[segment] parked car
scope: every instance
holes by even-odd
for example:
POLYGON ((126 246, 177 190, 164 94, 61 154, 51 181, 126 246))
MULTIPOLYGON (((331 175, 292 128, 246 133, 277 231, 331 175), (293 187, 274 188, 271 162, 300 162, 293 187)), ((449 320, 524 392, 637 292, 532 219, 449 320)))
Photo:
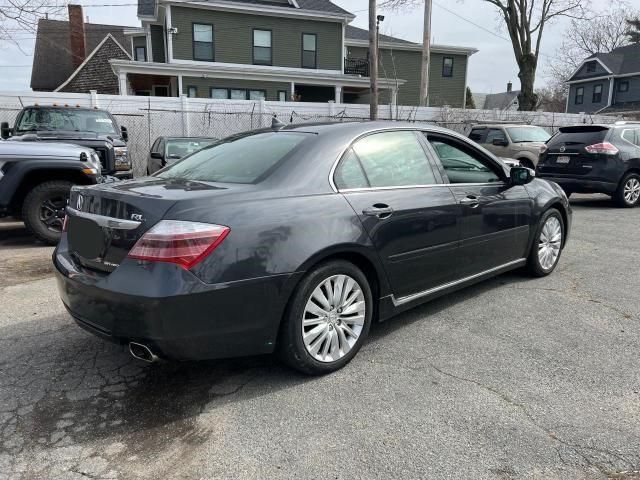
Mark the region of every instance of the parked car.
POLYGON ((85 185, 96 184, 100 179, 100 162, 95 152, 89 148, 59 143, 33 142, 19 142, 1 141, 0 146, 0 217, 12 216, 23 220, 28 230, 41 241, 51 244, 57 243, 61 235, 65 211, 71 187, 75 185, 85 185))
POLYGON ((560 184, 567 194, 578 193, 602 193, 612 196, 617 205, 624 207, 633 207, 640 204, 640 123, 621 122, 614 125, 585 125, 562 127, 554 137, 550 139, 541 155, 537 175, 560 184))
POLYGON ((490 125, 478 125, 474 126, 470 133, 469 138, 473 140, 497 156, 511 158, 518 160, 522 166, 532 169, 535 169, 538 162, 540 152, 542 147, 551 136, 547 131, 538 126, 514 124, 504 125, 490 125))
POLYGON ((502 161, 509 168, 517 167, 522 166, 519 161, 511 158, 498 157, 498 159, 502 161))
POLYGON ((0 136, 4 139, 31 141, 40 141, 69 143, 91 148, 97 153, 101 164, 101 174, 107 176, 114 176, 120 179, 132 178, 131 162, 126 144, 128 140, 128 130, 124 127, 119 127, 114 117, 105 110, 53 105, 49 106, 34 105, 26 107, 19 113, 16 119, 15 125, 12 129, 6 121, 0 125, 0 136))
POLYGON ((277 352, 286 363, 308 374, 321 374, 341 368, 355 356, 365 339, 372 321, 382 321, 423 302, 509 270, 526 266, 534 276, 548 276, 556 267, 571 227, 571 207, 560 186, 535 178, 527 167, 507 168, 494 157, 459 134, 440 128, 388 122, 355 123, 277 127, 236 135, 205 148, 149 177, 133 181, 73 189, 68 210, 68 229, 53 254, 61 300, 80 326, 106 339, 128 344, 132 355, 150 362, 160 357, 173 360, 204 359, 277 352))
POLYGON ((213 138, 197 137, 160 137, 155 140, 152 146, 148 160, 147 167, 147 174, 150 175, 170 164, 213 143, 218 140, 213 138))

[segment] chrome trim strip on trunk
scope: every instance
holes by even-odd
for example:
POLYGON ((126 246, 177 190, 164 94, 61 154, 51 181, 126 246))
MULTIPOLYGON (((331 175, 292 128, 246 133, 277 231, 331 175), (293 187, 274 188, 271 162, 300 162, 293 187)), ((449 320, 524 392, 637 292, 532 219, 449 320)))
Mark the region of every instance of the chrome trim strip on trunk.
POLYGON ((119 229, 124 230, 133 230, 139 227, 141 223, 140 221, 127 220, 104 216, 80 211, 74 209, 70 207, 67 207, 67 213, 74 216, 91 220, 93 221, 102 227, 119 229))
POLYGON ((527 259, 522 259, 516 260, 476 274, 454 281, 420 292, 396 299, 392 294, 392 301, 395 307, 400 306, 430 295, 454 286, 468 282, 478 278, 498 271, 506 268, 520 266, 526 264, 527 259))

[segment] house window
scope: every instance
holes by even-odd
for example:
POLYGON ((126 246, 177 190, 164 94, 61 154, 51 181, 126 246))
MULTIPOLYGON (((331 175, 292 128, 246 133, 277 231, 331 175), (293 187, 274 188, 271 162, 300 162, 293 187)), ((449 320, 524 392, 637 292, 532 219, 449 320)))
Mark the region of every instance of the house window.
POLYGON ((317 34, 303 34, 302 39, 303 50, 302 53, 302 68, 310 68, 314 69, 317 68, 317 34))
POLYGON ((454 59, 451 57, 444 57, 443 61, 442 76, 445 77, 452 77, 453 75, 453 71, 454 59))
POLYGON ((187 94, 189 98, 197 98, 197 86, 188 86, 187 89, 187 94))
POLYGON ((213 27, 213 25, 207 24, 199 24, 193 23, 193 56, 194 60, 205 61, 214 61, 213 27))
POLYGON ((135 56, 135 61, 145 62, 146 60, 146 47, 144 46, 137 46, 139 47, 135 47, 134 58, 135 56))
POLYGON ((266 91, 264 90, 250 90, 249 93, 249 100, 266 100, 266 91))
POLYGON ((627 81, 621 81, 618 85, 618 91, 621 92, 628 92, 629 88, 629 82, 627 81))
POLYGON ((285 90, 282 90, 278 91, 278 100, 281 102, 286 102, 287 100, 287 93, 285 90))
POLYGON ((230 92, 230 98, 233 100, 246 100, 247 98, 247 91, 243 89, 231 89, 230 92))
POLYGON ((603 85, 599 84, 594 86, 593 96, 592 99, 592 103, 599 103, 602 101, 602 97, 603 85))
POLYGON ((596 62, 591 62, 587 63, 587 72, 591 73, 596 71, 596 62))
POLYGON ((272 32, 269 30, 263 30, 253 29, 253 63, 263 65, 272 65, 272 32))
POLYGON ((584 98, 584 87, 579 87, 576 89, 575 98, 575 102, 573 102, 577 105, 579 105, 583 104, 584 98))
POLYGON ((211 88, 210 91, 210 97, 214 99, 228 99, 229 97, 229 93, 228 89, 224 88, 211 88))

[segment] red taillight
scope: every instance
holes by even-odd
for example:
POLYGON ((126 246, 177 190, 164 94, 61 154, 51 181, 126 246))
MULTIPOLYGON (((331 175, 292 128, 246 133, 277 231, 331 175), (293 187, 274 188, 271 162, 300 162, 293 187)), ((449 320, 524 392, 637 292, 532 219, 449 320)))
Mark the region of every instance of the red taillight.
POLYGON ((190 269, 206 257, 223 241, 230 231, 229 227, 218 225, 183 221, 163 220, 154 226, 140 238, 128 255, 129 258, 153 262, 165 262, 178 264, 186 269, 190 269))
POLYGON ((619 150, 612 144, 608 142, 603 142, 595 144, 584 147, 588 153, 595 154, 615 155, 619 153, 619 150))

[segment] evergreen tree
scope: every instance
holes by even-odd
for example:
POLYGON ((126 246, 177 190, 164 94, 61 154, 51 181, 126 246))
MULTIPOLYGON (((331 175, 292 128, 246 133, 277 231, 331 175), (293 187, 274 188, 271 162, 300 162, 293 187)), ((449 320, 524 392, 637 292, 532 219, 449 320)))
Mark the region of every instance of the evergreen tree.
POLYGON ((627 33, 632 43, 640 43, 640 17, 635 19, 628 19, 627 22, 629 26, 628 33, 627 33))

